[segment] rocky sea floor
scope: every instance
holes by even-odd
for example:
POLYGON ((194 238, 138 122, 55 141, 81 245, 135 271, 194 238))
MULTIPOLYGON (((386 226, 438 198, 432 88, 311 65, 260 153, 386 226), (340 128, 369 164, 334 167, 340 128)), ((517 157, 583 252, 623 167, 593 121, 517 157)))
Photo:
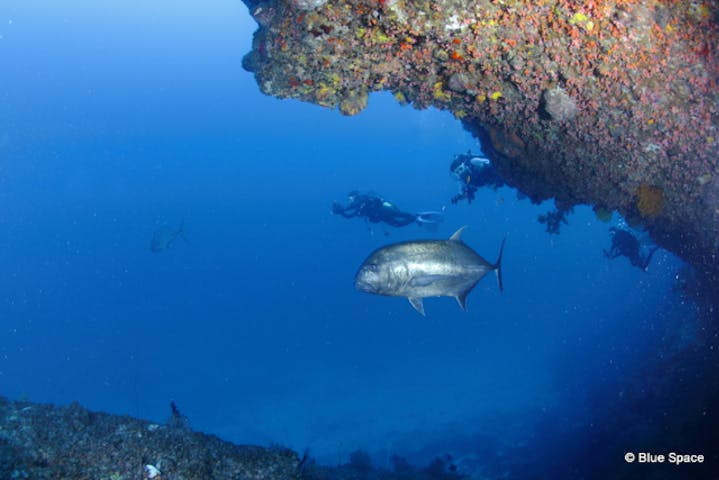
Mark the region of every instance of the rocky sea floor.
POLYGON ((316 465, 309 457, 279 446, 269 447, 236 445, 213 436, 193 431, 174 406, 168 422, 160 424, 125 416, 89 411, 77 403, 61 407, 24 401, 13 401, 0 397, 0 479, 130 480, 135 479, 180 480, 200 479, 231 480, 353 479, 360 480, 388 479, 393 480, 457 480, 468 477, 459 473, 450 458, 435 458, 423 467, 415 467, 398 457, 393 458, 391 470, 374 468, 367 453, 359 451, 353 453, 346 464, 334 467, 316 465))

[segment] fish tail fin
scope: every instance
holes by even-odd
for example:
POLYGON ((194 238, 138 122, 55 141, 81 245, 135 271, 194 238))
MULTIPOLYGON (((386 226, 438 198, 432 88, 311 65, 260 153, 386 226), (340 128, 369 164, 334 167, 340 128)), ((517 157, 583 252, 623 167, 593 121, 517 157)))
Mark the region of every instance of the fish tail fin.
POLYGON ((504 245, 505 247, 506 237, 504 237, 501 244, 497 261, 494 265, 495 273, 497 277, 498 284, 500 291, 503 291, 503 286, 502 269, 501 265, 503 253, 504 245))

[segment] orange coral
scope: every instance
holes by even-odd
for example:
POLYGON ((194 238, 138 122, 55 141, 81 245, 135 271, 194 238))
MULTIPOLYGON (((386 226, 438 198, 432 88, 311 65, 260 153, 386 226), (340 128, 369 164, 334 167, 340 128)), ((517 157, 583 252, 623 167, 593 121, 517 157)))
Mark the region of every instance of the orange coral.
POLYGON ((661 212, 664 206, 664 197, 662 189, 659 187, 654 185, 642 184, 636 189, 636 206, 641 216, 647 218, 654 218, 661 212))

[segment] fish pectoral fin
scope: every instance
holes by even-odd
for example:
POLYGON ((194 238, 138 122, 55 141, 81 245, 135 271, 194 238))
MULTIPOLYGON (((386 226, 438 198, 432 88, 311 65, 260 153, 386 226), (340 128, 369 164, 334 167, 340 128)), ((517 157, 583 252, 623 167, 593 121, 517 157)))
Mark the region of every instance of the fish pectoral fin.
POLYGON ((423 299, 420 297, 408 297, 408 300, 414 309, 423 316, 425 316, 425 312, 423 304, 423 299))

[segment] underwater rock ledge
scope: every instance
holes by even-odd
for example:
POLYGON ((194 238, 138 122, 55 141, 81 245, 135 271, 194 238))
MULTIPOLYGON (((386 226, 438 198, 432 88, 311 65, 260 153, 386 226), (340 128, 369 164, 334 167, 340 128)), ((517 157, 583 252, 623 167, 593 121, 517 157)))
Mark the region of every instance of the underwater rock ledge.
POLYGON ((244 0, 260 28, 254 34, 253 50, 242 60, 265 94, 311 102, 353 115, 365 108, 370 91, 391 90, 399 101, 421 109, 431 106, 450 111, 478 138, 507 182, 538 202, 553 197, 560 208, 589 203, 599 212, 616 210, 634 225, 646 227, 657 243, 687 260, 714 285, 719 285, 719 118, 719 50, 719 2, 541 0, 537 1, 461 0, 244 0))
POLYGON ((12 402, 0 396, 0 479, 139 479, 146 478, 167 479, 198 479, 289 480, 301 478, 301 462, 296 453, 285 448, 266 448, 255 446, 238 446, 214 437, 182 428, 155 424, 129 417, 89 411, 76 403, 63 407, 23 402, 12 402))

